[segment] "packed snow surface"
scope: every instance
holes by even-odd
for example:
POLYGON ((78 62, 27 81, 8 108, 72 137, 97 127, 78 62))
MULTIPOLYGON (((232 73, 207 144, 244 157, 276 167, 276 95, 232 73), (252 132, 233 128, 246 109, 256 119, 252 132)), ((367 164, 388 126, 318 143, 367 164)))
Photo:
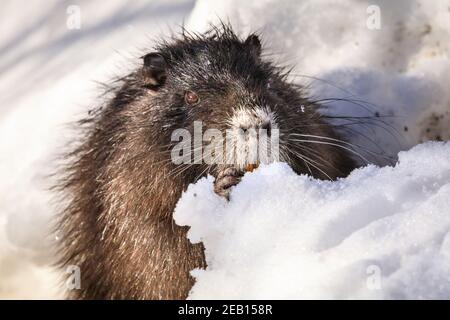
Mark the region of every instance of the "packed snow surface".
POLYGON ((187 237, 193 242, 204 242, 208 269, 192 271, 197 281, 190 294, 190 299, 314 299, 381 298, 385 299, 438 298, 450 298, 450 143, 429 142, 399 154, 399 162, 393 167, 377 167, 372 165, 353 171, 349 177, 334 182, 314 180, 305 175, 296 175, 287 164, 276 163, 263 167, 252 173, 247 173, 234 189, 228 202, 214 193, 212 176, 190 186, 177 205, 174 217, 178 224, 191 226, 187 237))
MULTIPOLYGON (((375 0, 371 2, 355 0, 294 0, 278 1, 198 0, 72 1, 6 0, 1 2, 0 73, 0 298, 43 298, 62 297, 57 289, 58 274, 49 266, 56 256, 52 248, 59 235, 49 236, 50 224, 58 208, 48 187, 52 184, 47 175, 55 170, 54 160, 74 137, 67 124, 85 116, 88 110, 99 103, 99 87, 97 83, 125 74, 141 62, 140 56, 151 49, 155 41, 179 30, 183 23, 189 30, 201 32, 220 19, 231 23, 241 37, 255 31, 260 34, 266 53, 263 57, 294 68, 291 80, 308 86, 310 99, 322 99, 325 114, 366 117, 358 120, 341 120, 338 124, 349 141, 360 146, 358 151, 372 162, 381 166, 394 164, 398 153, 430 139, 448 140, 450 136, 450 0, 375 0), (380 28, 368 28, 369 5, 379 6, 381 17, 380 28), (73 15, 79 12, 80 28, 73 28, 73 15), (376 114, 380 120, 365 121, 376 114)), ((278 164, 263 168, 248 176, 234 191, 232 200, 228 205, 210 193, 211 178, 194 186, 202 197, 189 211, 184 204, 190 202, 188 192, 180 203, 177 215, 182 224, 193 225, 193 239, 204 238, 210 266, 206 272, 197 272, 199 281, 190 297, 208 296, 273 297, 396 297, 425 296, 448 297, 448 279, 444 282, 446 263, 445 217, 450 208, 444 206, 440 191, 445 194, 447 170, 443 162, 447 146, 430 144, 401 155, 401 163, 393 169, 370 166, 356 171, 348 179, 333 183, 318 182, 295 176, 286 165, 278 164), (205 208, 209 203, 218 205, 210 215, 228 214, 216 221, 204 221, 203 211, 195 212, 196 208, 205 208), (405 237, 398 236, 395 221, 411 228, 405 237), (404 161, 420 166, 417 173, 409 176, 404 161), (382 275, 381 290, 368 290, 362 278, 373 275, 368 281, 371 289, 379 287, 378 274, 382 275), (436 228, 419 221, 434 221, 439 214, 443 216, 436 228), (230 283, 208 289, 207 278, 213 283, 226 280, 230 283), (286 219, 275 218, 269 209, 275 206, 286 219), (418 211, 409 211, 410 219, 401 218, 414 203, 418 211), (362 231, 373 230, 378 222, 379 226, 372 238, 362 231), (265 232, 269 221, 273 221, 273 233, 265 232), (211 237, 213 230, 231 234, 211 237), (294 182, 277 188, 281 179, 294 182), (409 245, 417 240, 417 256, 409 245), (232 256, 226 241, 228 236, 233 246, 232 256), (238 215, 244 218, 237 224, 231 220, 238 215), (261 247, 251 245, 258 235, 261 247), (421 249, 428 236, 429 250, 421 249), (299 240, 304 240, 304 251, 299 251, 299 240), (264 254, 251 251, 265 246, 264 254), (387 240, 395 238, 396 249, 387 240), (377 179, 385 181, 385 186, 377 185, 377 179), (301 283, 298 289, 288 285, 301 283), (299 223, 304 217, 308 226, 299 223), (283 243, 283 249, 278 248, 276 243, 283 243), (304 200, 300 204, 294 194, 304 200), (243 267, 245 256, 249 262, 243 267), (257 279, 265 280, 257 286, 257 279), (426 279, 419 285, 418 278, 426 279)))

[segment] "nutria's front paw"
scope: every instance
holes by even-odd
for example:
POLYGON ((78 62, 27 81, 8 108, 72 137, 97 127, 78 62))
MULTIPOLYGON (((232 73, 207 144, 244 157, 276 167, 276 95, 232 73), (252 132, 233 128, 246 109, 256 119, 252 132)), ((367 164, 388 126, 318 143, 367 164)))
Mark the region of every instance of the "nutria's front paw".
POLYGON ((214 183, 214 191, 219 195, 229 199, 229 194, 232 186, 237 185, 240 181, 242 174, 238 170, 233 167, 228 167, 218 173, 217 177, 214 183))

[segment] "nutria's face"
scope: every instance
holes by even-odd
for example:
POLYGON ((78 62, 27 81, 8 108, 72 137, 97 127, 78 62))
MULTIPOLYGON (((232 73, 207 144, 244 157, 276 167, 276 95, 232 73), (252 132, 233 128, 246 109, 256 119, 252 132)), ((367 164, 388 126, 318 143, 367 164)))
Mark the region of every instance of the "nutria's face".
MULTIPOLYGON (((203 152, 213 149, 209 162, 200 154, 202 164, 215 165, 217 175, 231 166, 240 172, 253 168, 257 164, 278 161, 287 162, 297 173, 307 173, 317 177, 329 179, 345 175, 352 162, 344 151, 346 147, 337 144, 339 138, 331 127, 316 110, 317 106, 306 99, 299 88, 287 82, 284 71, 261 57, 261 47, 259 39, 253 34, 243 42, 229 31, 225 30, 214 37, 187 37, 172 44, 164 44, 158 51, 145 55, 142 77, 150 103, 153 127, 158 128, 159 145, 164 146, 179 146, 180 136, 184 141, 185 137, 179 130, 189 133, 191 140, 187 142, 191 152, 189 160, 194 162, 198 161, 196 130, 200 127, 200 144, 203 152), (217 163, 216 154, 222 154, 217 163), (216 138, 219 131, 221 139, 216 138)), ((179 149, 185 151, 184 145, 179 149)), ((235 174, 227 171, 229 175, 235 174)))
MULTIPOLYGON (((261 139, 269 143, 273 141, 280 144, 283 138, 283 118, 289 118, 288 114, 292 114, 290 103, 279 93, 289 89, 276 69, 261 59, 261 45, 257 36, 252 35, 244 41, 234 40, 222 41, 211 40, 207 42, 199 40, 173 46, 168 49, 148 54, 144 58, 143 77, 148 89, 148 94, 153 96, 154 104, 164 106, 160 111, 159 118, 164 129, 163 133, 167 142, 177 129, 187 129, 194 136, 195 126, 201 123, 203 134, 207 129, 219 130, 225 139, 227 134, 246 141, 257 149, 252 151, 239 147, 236 152, 258 152, 257 146, 261 139)), ((265 154, 259 159, 236 160, 235 165, 241 169, 251 162, 271 162, 282 159, 283 149, 277 150, 278 154, 265 154)), ((297 94, 290 94, 290 100, 296 99, 297 94)), ((300 106, 294 106, 299 110, 300 106)))

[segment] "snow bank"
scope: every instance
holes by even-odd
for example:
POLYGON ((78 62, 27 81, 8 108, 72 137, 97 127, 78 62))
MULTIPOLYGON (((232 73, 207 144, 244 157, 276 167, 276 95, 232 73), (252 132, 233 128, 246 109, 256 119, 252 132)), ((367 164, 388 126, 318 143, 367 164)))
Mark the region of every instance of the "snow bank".
POLYGON ((190 299, 304 299, 317 298, 322 299, 373 298, 394 299, 417 298, 450 299, 450 143, 429 142, 399 154, 399 162, 393 167, 377 167, 372 165, 356 170, 347 178, 334 182, 314 180, 304 175, 297 175, 286 164, 278 163, 263 167, 244 176, 242 182, 232 190, 230 203, 213 193, 213 177, 205 178, 190 186, 177 205, 175 216, 177 224, 191 226, 188 236, 192 242, 204 242, 208 269, 192 271, 197 281, 190 294, 190 299))

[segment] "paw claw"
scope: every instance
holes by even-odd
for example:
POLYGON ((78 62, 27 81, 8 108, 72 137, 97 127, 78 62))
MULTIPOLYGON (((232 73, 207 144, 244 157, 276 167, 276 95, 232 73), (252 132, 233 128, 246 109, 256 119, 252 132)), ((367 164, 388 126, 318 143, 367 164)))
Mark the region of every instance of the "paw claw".
POLYGON ((232 167, 228 167, 218 173, 217 177, 214 183, 214 191, 219 195, 229 199, 229 194, 232 186, 237 185, 240 181, 241 175, 236 168, 232 167))

